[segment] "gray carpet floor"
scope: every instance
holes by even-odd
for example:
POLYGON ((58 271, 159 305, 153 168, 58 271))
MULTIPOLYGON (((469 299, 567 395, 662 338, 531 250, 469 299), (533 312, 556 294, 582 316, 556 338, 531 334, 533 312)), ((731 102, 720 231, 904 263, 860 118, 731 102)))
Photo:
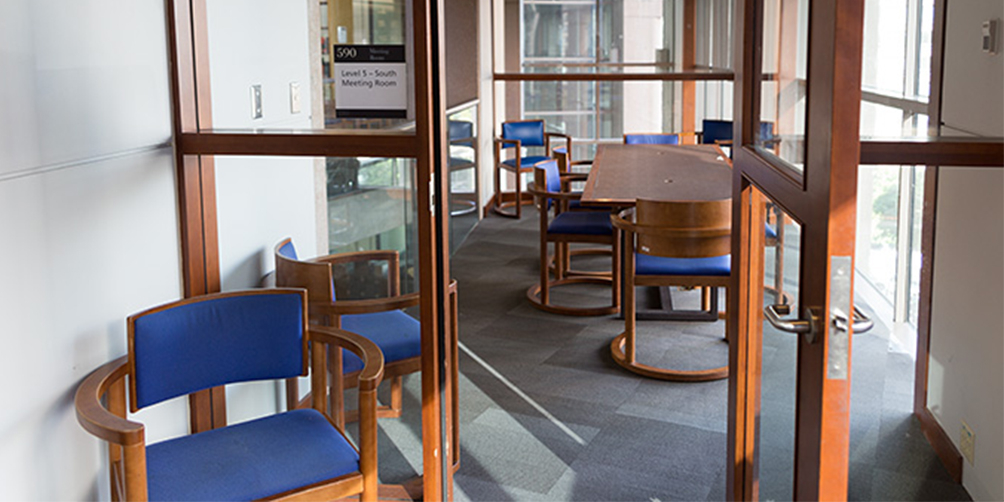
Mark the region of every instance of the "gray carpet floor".
MULTIPOLYGON (((455 500, 497 501, 534 500, 617 501, 722 500, 725 495, 727 380, 702 383, 671 383, 643 378, 616 366, 609 354, 609 342, 624 329, 617 316, 571 317, 544 313, 530 306, 524 292, 538 277, 536 215, 530 207, 521 221, 490 216, 477 225, 453 256, 451 266, 460 288, 460 385, 461 467, 455 478, 455 500)), ((872 332, 854 337, 849 498, 853 500, 970 500, 966 492, 947 475, 911 414, 913 362, 909 355, 891 351, 886 328, 879 322, 872 332)), ((761 500, 791 499, 795 344, 792 337, 765 329, 764 376, 762 431, 761 500)), ((646 363, 694 368, 728 361, 723 322, 639 321, 639 358, 646 363)), ((383 483, 399 483, 421 473, 420 377, 412 374, 405 379, 405 412, 400 419, 381 419, 380 468, 383 483)), ((609 300, 609 289, 596 286, 574 286, 561 291, 556 300, 600 305, 609 300)), ((678 303, 697 302, 681 291, 678 303)))

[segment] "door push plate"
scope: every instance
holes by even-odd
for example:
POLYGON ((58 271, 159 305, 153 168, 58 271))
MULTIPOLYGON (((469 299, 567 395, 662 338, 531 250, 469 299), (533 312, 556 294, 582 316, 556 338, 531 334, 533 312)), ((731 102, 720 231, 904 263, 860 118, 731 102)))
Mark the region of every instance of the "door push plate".
POLYGON ((827 341, 827 363, 826 378, 831 379, 845 380, 848 376, 850 345, 850 330, 846 329, 849 321, 848 314, 853 312, 851 293, 852 267, 852 258, 848 256, 831 256, 830 279, 830 304, 829 325, 827 341))

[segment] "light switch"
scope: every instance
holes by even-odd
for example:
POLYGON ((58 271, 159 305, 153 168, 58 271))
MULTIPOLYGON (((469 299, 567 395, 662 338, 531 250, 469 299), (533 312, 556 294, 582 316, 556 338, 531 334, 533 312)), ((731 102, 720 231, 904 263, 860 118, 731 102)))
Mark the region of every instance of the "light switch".
POLYGON ((261 84, 253 84, 251 87, 251 113, 252 119, 259 119, 263 117, 262 108, 262 103, 261 84))
POLYGON ((983 21, 981 30, 982 40, 982 50, 984 53, 997 54, 997 35, 999 20, 995 19, 991 20, 983 21))
POLYGON ((300 92, 300 87, 298 82, 290 82, 289 86, 290 102, 290 113, 295 114, 300 113, 301 109, 300 92))

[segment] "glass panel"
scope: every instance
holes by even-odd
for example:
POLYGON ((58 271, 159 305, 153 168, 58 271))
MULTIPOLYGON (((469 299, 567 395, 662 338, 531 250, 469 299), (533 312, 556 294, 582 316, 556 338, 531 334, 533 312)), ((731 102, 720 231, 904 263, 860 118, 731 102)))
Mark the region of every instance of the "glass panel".
MULTIPOLYGON (((377 249, 394 249, 400 251, 402 292, 418 291, 417 233, 413 159, 400 159, 218 156, 213 158, 216 176, 216 200, 222 289, 227 291, 260 287, 274 269, 274 246, 290 236, 301 260, 338 252, 377 249)), ((399 429, 382 429, 380 443, 381 453, 407 458, 407 464, 421 470, 421 447, 416 445, 411 429, 421 430, 420 379, 416 373, 404 378, 404 405, 399 429)), ((257 382, 227 388, 228 415, 233 422, 273 413, 285 407, 283 385, 257 382)), ((387 264, 370 262, 361 265, 335 268, 338 299, 365 298, 386 295, 387 264)), ((417 475, 411 468, 393 472, 381 472, 382 482, 399 484, 417 475)), ((380 390, 380 399, 387 403, 389 384, 383 384, 380 390)), ((309 391, 309 382, 301 379, 300 393, 309 391)), ((354 393, 347 398, 352 407, 355 402, 354 393)))
POLYGON ((455 251, 478 222, 478 163, 477 148, 479 143, 477 127, 478 106, 473 106, 454 113, 448 117, 450 125, 449 186, 450 221, 450 242, 451 254, 455 251))
POLYGON ((527 61, 540 62, 549 61, 556 62, 591 62, 595 56, 595 4, 589 0, 584 2, 526 2, 523 9, 523 55, 527 61))
MULTIPOLYGON (((402 292, 418 291, 418 273, 417 231, 414 178, 415 167, 413 159, 215 156, 222 289, 229 290, 258 286, 265 275, 274 268, 273 248, 282 238, 291 237, 299 257, 306 259, 326 254, 380 249, 400 251, 402 292)), ((364 297, 366 288, 354 285, 354 280, 339 284, 338 298, 364 297)))
POLYGON ((207 1, 210 94, 212 98, 212 129, 217 131, 345 129, 412 130, 414 118, 412 48, 405 31, 408 3, 403 0, 339 0, 299 3, 272 0, 256 3, 253 16, 244 3, 222 0, 207 1))
POLYGON ((807 86, 808 21, 810 4, 809 0, 769 0, 764 3, 763 51, 760 111, 761 128, 755 132, 755 145, 772 153, 795 171, 802 172, 804 168, 807 86))
MULTIPOLYGON (((793 492, 794 470, 796 391, 796 379, 798 347, 798 335, 778 330, 764 319, 762 337, 762 362, 760 415, 759 494, 761 500, 791 500, 793 492)), ((800 257, 800 225, 787 215, 777 206, 767 200, 765 207, 767 216, 766 233, 764 253, 764 306, 775 304, 791 305, 791 318, 797 318, 800 257)))
POLYGON ((925 194, 925 166, 914 166, 911 170, 909 195, 910 200, 909 243, 908 247, 910 256, 908 265, 909 277, 907 299, 908 297, 907 321, 916 329, 919 312, 920 284, 920 274, 922 261, 921 248, 923 224, 923 215, 925 194))
MULTIPOLYGON (((328 247, 330 253, 338 253, 371 250, 397 250, 400 254, 401 291, 406 292, 418 291, 418 248, 414 178, 415 168, 413 159, 360 157, 356 158, 326 158, 327 191, 326 204, 328 247)), ((349 298, 363 297, 350 292, 349 298)))
MULTIPOLYGON (((520 4, 521 33, 523 45, 519 68, 514 67, 515 59, 507 63, 508 71, 545 72, 659 73, 683 70, 683 0, 523 0, 520 4)), ((731 0, 708 0, 697 3, 697 36, 695 69, 731 68, 732 4, 731 0)), ((516 43, 506 43, 512 48, 516 43)))
POLYGON ((869 282, 885 300, 889 306, 893 305, 896 294, 897 253, 898 245, 898 212, 900 196, 899 166, 860 166, 858 178, 858 199, 855 265, 859 275, 869 282))

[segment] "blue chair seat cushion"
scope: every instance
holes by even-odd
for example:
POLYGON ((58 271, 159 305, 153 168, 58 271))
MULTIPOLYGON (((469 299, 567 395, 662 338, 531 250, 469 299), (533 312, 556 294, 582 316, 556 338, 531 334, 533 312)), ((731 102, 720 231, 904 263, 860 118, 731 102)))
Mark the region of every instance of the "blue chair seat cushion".
MULTIPOLYGON (((523 169, 528 169, 533 167, 536 163, 550 159, 550 157, 544 156, 528 156, 520 158, 520 167, 523 169)), ((509 166, 514 169, 516 168, 516 159, 508 159, 504 161, 503 160, 502 164, 509 166)))
POLYGON ((271 416, 239 424, 153 444, 147 447, 148 496, 150 501, 201 501, 254 500, 359 471, 359 457, 356 451, 322 414, 311 408, 271 416))
MULTIPOLYGON (((421 328, 420 322, 400 310, 393 311, 341 316, 341 328, 363 336, 374 342, 383 352, 385 364, 391 363, 419 356, 421 352, 421 328)), ((343 373, 351 373, 362 369, 362 361, 353 353, 343 350, 343 373)))
POLYGON ((574 212, 564 212, 553 218, 548 228, 548 233, 557 234, 612 235, 613 229, 609 213, 600 211, 578 211, 574 212))
POLYGON ((676 258, 662 257, 635 253, 635 275, 698 276, 726 276, 730 275, 731 255, 700 258, 676 258))

